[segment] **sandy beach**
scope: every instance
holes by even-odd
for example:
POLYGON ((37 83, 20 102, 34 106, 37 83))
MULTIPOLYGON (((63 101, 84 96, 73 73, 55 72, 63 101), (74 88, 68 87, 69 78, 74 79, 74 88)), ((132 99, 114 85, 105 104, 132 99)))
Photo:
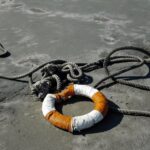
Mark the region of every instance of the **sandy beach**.
MULTIPOLYGON (((123 0, 113 0, 109 1, 103 0, 46 0, 42 1, 38 0, 0 0, 0 41, 10 53, 10 57, 0 58, 0 74, 11 76, 23 73, 47 61, 55 59, 61 59, 74 62, 93 62, 107 55, 113 49, 122 46, 130 45, 143 46, 150 49, 150 1, 148 0, 123 0)), ((27 82, 18 82, 0 79, 0 150, 100 150, 150 150, 150 118, 144 117, 127 116, 113 113, 109 113, 106 118, 95 126, 80 133, 76 134, 72 134, 64 131, 53 126, 44 119, 42 114, 41 107, 42 103, 34 100, 30 93, 30 89, 27 82)), ((119 107, 129 109, 150 110, 150 91, 146 91, 122 85, 117 84, 101 90, 113 104, 119 107)), ((83 98, 72 98, 71 102, 63 106, 62 110, 64 114, 68 114, 73 116, 82 115, 93 109, 93 104, 89 101, 83 100, 83 98)), ((130 71, 122 75, 135 76, 145 76, 150 70, 144 65, 143 67, 130 71)), ((93 82, 89 85, 93 85, 106 75, 103 69, 99 69, 88 74, 93 77, 93 82)), ((134 82, 141 83, 145 85, 150 85, 150 79, 133 80, 134 82)), ((116 65, 112 67, 112 71, 120 67, 116 65)), ((118 54, 125 54, 124 51, 118 54)), ((139 53, 129 53, 140 55, 139 53)))

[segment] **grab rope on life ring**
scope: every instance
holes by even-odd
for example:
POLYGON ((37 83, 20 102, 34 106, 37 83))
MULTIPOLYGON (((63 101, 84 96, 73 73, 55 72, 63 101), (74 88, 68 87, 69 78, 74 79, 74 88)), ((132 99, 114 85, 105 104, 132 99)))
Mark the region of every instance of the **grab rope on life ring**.
POLYGON ((47 94, 42 104, 42 111, 45 118, 47 120, 55 126, 62 129, 66 130, 70 132, 76 131, 80 131, 84 129, 86 129, 101 121, 105 116, 107 114, 108 108, 107 100, 105 96, 100 92, 92 87, 86 85, 72 84, 65 89, 59 93, 55 94, 47 94), (58 112, 55 107, 55 102, 59 102, 62 100, 60 99, 66 100, 75 95, 80 95, 85 96, 89 98, 93 101, 95 105, 94 110, 84 115, 80 116, 71 117, 71 116, 64 115, 58 112))

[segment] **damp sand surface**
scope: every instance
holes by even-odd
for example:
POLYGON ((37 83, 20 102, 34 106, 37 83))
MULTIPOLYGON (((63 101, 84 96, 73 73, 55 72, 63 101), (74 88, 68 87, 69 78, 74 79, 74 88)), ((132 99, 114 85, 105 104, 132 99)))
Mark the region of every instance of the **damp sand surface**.
MULTIPOLYGON (((11 75, 19 74, 27 71, 46 61, 57 59, 63 59, 75 62, 93 62, 107 55, 113 49, 122 46, 129 45, 150 47, 150 11, 149 13, 150 4, 150 0, 123 0, 113 0, 109 1, 103 0, 46 0, 42 1, 38 0, 0 0, 0 40, 11 53, 9 57, 0 59, 0 74, 11 75)), ((116 149, 123 150, 129 149, 132 150, 149 150, 150 144, 150 118, 142 117, 125 116, 117 114, 110 114, 100 123, 90 129, 84 131, 74 135, 52 126, 43 118, 41 110, 41 102, 35 102, 30 94, 30 90, 26 82, 16 82, 0 79, 0 150, 60 150, 64 149, 69 150, 109 150, 107 149, 116 150, 116 149)), ((150 101, 149 103, 150 92, 137 89, 118 84, 101 90, 114 105, 124 108, 131 109, 150 110, 150 101)), ((85 114, 94 108, 92 103, 83 98, 77 99, 72 99, 68 105, 64 105, 62 109, 64 114, 70 114, 73 116, 85 114)), ((145 76, 150 70, 144 65, 143 67, 128 72, 123 76, 145 76)), ((94 71, 89 74, 94 79, 91 85, 93 85, 106 75, 103 69, 102 69, 94 71)), ((150 85, 149 79, 145 80, 133 80, 134 82, 141 83, 145 85, 150 85)), ((135 52, 131 52, 127 51, 119 54, 138 54, 135 52)), ((112 72, 120 66, 116 66, 112 67, 112 72)))

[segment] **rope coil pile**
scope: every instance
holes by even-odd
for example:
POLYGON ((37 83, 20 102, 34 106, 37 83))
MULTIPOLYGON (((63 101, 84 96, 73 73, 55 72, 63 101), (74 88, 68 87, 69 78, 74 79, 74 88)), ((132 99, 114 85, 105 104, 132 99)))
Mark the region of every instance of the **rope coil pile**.
MULTIPOLYGON (((111 79, 113 82, 121 84, 126 85, 145 90, 150 90, 150 86, 143 85, 129 81, 122 79, 117 79, 116 76, 136 68, 140 67, 144 65, 148 65, 150 62, 150 52, 147 50, 142 48, 130 46, 125 46, 127 47, 121 47, 113 50, 104 58, 92 63, 78 63, 68 62, 64 60, 55 60, 44 63, 26 73, 15 76, 9 77, 11 76, 0 75, 0 78, 5 79, 11 80, 15 80, 27 77, 29 78, 29 85, 31 89, 32 94, 42 100, 49 93, 53 93, 62 89, 70 83, 72 82, 75 83, 80 83, 81 80, 85 77, 86 77, 86 73, 90 72, 94 70, 104 68, 107 76, 102 79, 93 87, 98 88, 101 86, 101 83, 109 79, 111 79), (134 64, 111 74, 108 68, 108 66, 115 64, 121 63, 125 63, 128 62, 135 62, 134 64), (140 52, 148 56, 145 60, 145 58, 133 55, 115 56, 111 56, 115 53, 119 51, 126 51, 124 50, 136 51, 140 52), (35 72, 39 71, 40 69, 42 77, 39 81, 33 81, 32 77, 35 72)), ((150 117, 150 111, 130 110, 111 108, 112 111, 115 112, 132 115, 139 115, 146 116, 150 117)), ((4 49, 3 45, 1 47, 4 49)))

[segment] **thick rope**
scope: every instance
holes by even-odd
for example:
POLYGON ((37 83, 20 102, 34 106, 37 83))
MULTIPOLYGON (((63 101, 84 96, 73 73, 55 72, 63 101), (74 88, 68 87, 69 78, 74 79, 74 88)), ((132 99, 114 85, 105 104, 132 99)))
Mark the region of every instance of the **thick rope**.
POLYGON ((75 82, 79 80, 79 78, 81 78, 83 74, 82 70, 80 68, 77 64, 70 62, 66 62, 68 63, 64 63, 62 66, 62 67, 61 71, 65 73, 69 73, 67 75, 67 79, 72 82, 75 82))
POLYGON ((5 57, 8 53, 8 52, 0 42, 0 49, 1 53, 0 51, 0 57, 5 57))
POLYGON ((11 76, 0 75, 0 78, 11 80, 13 80, 27 77, 34 73, 38 71, 42 68, 48 64, 61 64, 67 62, 63 60, 54 60, 52 61, 51 61, 44 63, 40 65, 35 68, 34 68, 28 72, 18 75, 14 76, 9 77, 11 76))
MULTIPOLYGON (((114 79, 115 76, 116 76, 131 70, 141 66, 144 64, 144 60, 141 58, 137 56, 125 56, 123 57, 130 58, 131 58, 135 60, 136 59, 138 63, 131 66, 125 68, 112 74, 111 74, 106 71, 106 72, 107 76, 108 77, 105 77, 98 82, 94 87, 97 88, 100 84, 106 80, 109 80, 107 79, 111 78, 115 80, 112 81, 117 81, 114 79)), ((108 70, 108 63, 110 63, 106 60, 105 59, 103 65, 105 69, 106 70, 108 70)))
POLYGON ((147 111, 135 110, 123 109, 110 107, 110 110, 113 112, 122 114, 127 115, 137 116, 141 116, 150 117, 150 111, 147 111))
POLYGON ((59 76, 55 74, 51 76, 53 77, 52 78, 56 81, 56 91, 59 91, 61 88, 61 80, 59 76))
MULTIPOLYGON (((118 83, 134 87, 143 89, 148 90, 150 90, 150 86, 140 85, 142 84, 135 83, 128 81, 127 81, 123 79, 116 79, 115 76, 117 75, 111 75, 109 70, 108 67, 109 62, 111 58, 110 58, 112 54, 114 54, 116 52, 126 50, 133 50, 141 52, 149 56, 150 56, 150 52, 145 50, 141 48, 133 47, 122 47, 124 48, 119 48, 114 50, 108 54, 108 55, 105 59, 103 64, 106 74, 114 81, 118 83)), ((135 68, 142 66, 144 63, 145 65, 144 59, 141 58, 137 56, 135 57, 134 55, 133 57, 140 61, 140 63, 135 64, 126 68, 121 70, 122 71, 118 71, 119 74, 123 73, 135 68)))
MULTIPOLYGON (((149 64, 150 62, 150 58, 145 59, 134 55, 120 56, 111 56, 115 53, 119 51, 128 50, 133 50, 141 52, 149 56, 150 56, 150 52, 142 48, 134 47, 131 46, 127 47, 122 47, 114 50, 109 53, 108 56, 97 61, 92 63, 73 63, 67 62, 63 60, 55 60, 44 63, 41 65, 33 69, 26 73, 10 77, 4 75, 0 75, 0 78, 12 80, 16 80, 22 78, 29 77, 29 83, 32 93, 37 95, 39 99, 40 97, 42 100, 49 91, 49 88, 53 88, 53 90, 55 85, 56 89, 54 90, 60 90, 62 86, 63 78, 62 76, 66 75, 66 79, 70 82, 75 82, 79 81, 82 76, 86 73, 95 70, 95 69, 104 68, 107 75, 108 76, 104 78, 99 81, 94 87, 99 87, 102 82, 108 79, 112 79, 114 82, 122 84, 127 85, 146 90, 150 90, 150 87, 136 83, 135 83, 121 79, 118 79, 115 77, 130 70, 140 67, 145 64, 149 64), (109 69, 108 71, 108 66, 118 63, 124 63, 126 62, 136 62, 136 63, 132 65, 118 71, 114 73, 110 73, 109 69), (42 73, 42 78, 41 80, 34 83, 32 79, 32 75, 40 69, 43 74, 42 73), (59 72, 58 74, 56 73, 59 72)), ((150 117, 150 112, 148 111, 134 110, 130 110, 110 107, 111 111, 128 115, 146 116, 150 117)), ((0 45, 2 49, 4 49, 3 45, 0 45)))

